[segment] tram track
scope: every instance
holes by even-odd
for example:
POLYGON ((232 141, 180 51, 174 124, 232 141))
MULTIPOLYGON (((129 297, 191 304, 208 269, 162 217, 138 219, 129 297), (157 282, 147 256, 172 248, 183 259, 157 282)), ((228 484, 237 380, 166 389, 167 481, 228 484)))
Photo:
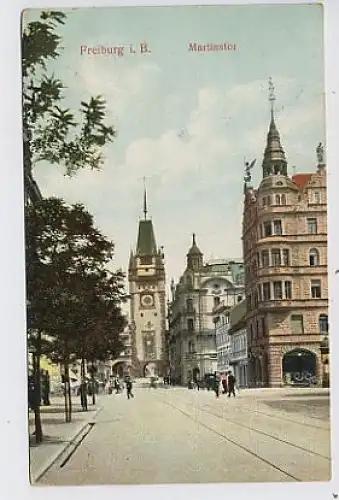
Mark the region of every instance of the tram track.
MULTIPOLYGON (((241 411, 252 413, 256 413, 263 416, 274 419, 281 420, 288 422, 304 427, 308 427, 327 432, 331 429, 325 428, 318 425, 311 424, 297 421, 295 419, 284 416, 273 415, 273 414, 254 409, 252 409, 241 407, 241 411)), ((322 419, 315 417, 307 416, 307 418, 310 418, 321 421, 322 419)), ((306 406, 308 405, 304 405, 302 406, 306 406)), ((210 405, 205 405, 208 406, 210 405)))
MULTIPOLYGON (((251 432, 255 432, 264 436, 275 440, 293 447, 320 457, 328 460, 332 460, 329 457, 320 453, 310 450, 309 449, 291 442, 277 437, 269 433, 254 428, 238 422, 235 420, 231 419, 227 415, 227 421, 233 424, 251 431, 251 432)), ((214 408, 208 405, 196 407, 202 409, 201 410, 223 420, 225 420, 223 417, 214 412, 208 411, 204 409, 205 407, 214 408)))
MULTIPOLYGON (((204 407, 185 402, 184 404, 189 406, 195 412, 195 415, 181 407, 183 403, 181 401, 179 406, 173 402, 163 399, 164 404, 175 409, 199 425, 240 449, 262 462, 283 474, 288 478, 294 481, 301 482, 307 480, 299 476, 293 471, 289 471, 287 467, 293 467, 293 462, 285 467, 278 464, 276 461, 264 456, 256 451, 251 450, 247 445, 242 444, 222 431, 215 428, 213 424, 211 425, 203 421, 202 415, 198 416, 197 411, 210 417, 216 418, 232 425, 237 425, 247 431, 272 440, 272 449, 276 451, 278 442, 283 446, 291 447, 297 453, 301 454, 300 458, 304 459, 308 456, 308 461, 316 460, 323 466, 331 463, 331 459, 327 456, 295 444, 277 437, 273 435, 231 420, 227 416, 227 420, 214 412, 208 411, 204 407)), ((255 440, 253 442, 259 442, 255 440)))

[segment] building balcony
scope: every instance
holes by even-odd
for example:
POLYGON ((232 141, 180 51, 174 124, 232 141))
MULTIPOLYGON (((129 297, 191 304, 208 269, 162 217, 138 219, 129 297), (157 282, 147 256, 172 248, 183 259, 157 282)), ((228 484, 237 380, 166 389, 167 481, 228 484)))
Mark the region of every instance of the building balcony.
POLYGON ((273 245, 277 244, 281 242, 285 244, 290 241, 294 242, 295 241, 309 243, 319 243, 327 241, 327 233, 300 233, 296 234, 291 234, 273 235, 260 237, 256 240, 255 247, 272 243, 273 245))
POLYGON ((269 276, 283 276, 306 275, 322 275, 327 273, 327 265, 309 266, 272 266, 257 269, 256 274, 251 276, 253 282, 254 278, 259 278, 269 276))
POLYGON ((196 315, 196 311, 195 308, 191 307, 184 307, 181 314, 185 316, 194 316, 196 315))
POLYGON ((315 301, 318 307, 328 307, 328 299, 322 298, 318 299, 310 298, 307 299, 280 299, 264 300, 259 302, 258 306, 250 311, 248 311, 249 313, 256 309, 260 311, 263 310, 281 310, 290 309, 294 308, 295 309, 307 307, 311 306, 314 307, 315 301))
POLYGON ((191 352, 189 353, 185 353, 184 357, 186 361, 187 360, 189 361, 192 360, 196 360, 197 358, 197 353, 195 352, 191 352))

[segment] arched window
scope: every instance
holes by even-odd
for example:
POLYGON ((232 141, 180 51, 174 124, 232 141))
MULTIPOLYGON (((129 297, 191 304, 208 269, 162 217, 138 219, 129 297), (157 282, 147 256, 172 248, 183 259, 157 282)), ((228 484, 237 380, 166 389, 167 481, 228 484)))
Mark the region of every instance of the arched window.
POLYGON ((309 265, 311 266, 315 266, 319 265, 319 253, 317 249, 313 248, 309 250, 309 265))
POLYGON ((328 316, 324 314, 321 314, 319 317, 319 329, 321 334, 327 334, 328 332, 328 316))
POLYGON ((275 197, 275 203, 276 205, 280 205, 281 203, 281 199, 279 194, 276 194, 275 197))
POLYGON ((285 205, 287 204, 286 201, 286 196, 287 195, 283 194, 281 196, 281 205, 285 205))

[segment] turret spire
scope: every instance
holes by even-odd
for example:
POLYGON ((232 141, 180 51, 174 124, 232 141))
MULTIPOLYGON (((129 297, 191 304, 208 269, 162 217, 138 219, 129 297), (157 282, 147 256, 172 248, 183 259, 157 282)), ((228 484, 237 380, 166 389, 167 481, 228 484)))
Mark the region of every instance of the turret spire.
POLYGON ((287 163, 284 150, 281 145, 279 133, 274 120, 274 105, 276 98, 272 79, 270 76, 269 81, 269 91, 270 113, 271 118, 270 120, 269 131, 267 137, 267 144, 265 149, 263 162, 262 166, 264 178, 270 175, 275 175, 279 174, 287 176, 287 163))
POLYGON ((144 218, 146 221, 147 217, 147 195, 146 186, 145 177, 143 178, 144 186, 144 206, 143 210, 144 214, 144 218))

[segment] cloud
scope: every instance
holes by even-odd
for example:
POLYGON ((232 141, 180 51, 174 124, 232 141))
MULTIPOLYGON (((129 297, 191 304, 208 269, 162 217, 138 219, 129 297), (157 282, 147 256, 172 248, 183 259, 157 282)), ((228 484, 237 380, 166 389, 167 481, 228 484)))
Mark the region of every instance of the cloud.
MULTIPOLYGON (((61 170, 54 167, 37 167, 37 178, 45 195, 56 194, 71 202, 82 201, 96 217, 96 222, 103 232, 116 241, 116 262, 126 268, 130 246, 134 244, 138 216, 141 212, 142 200, 142 177, 146 176, 151 193, 150 200, 158 243, 165 246, 169 275, 178 277, 185 264, 185 254, 190 244, 192 231, 197 231, 205 257, 238 257, 242 254, 240 234, 241 230, 243 163, 244 159, 258 158, 253 178, 256 183, 260 181, 260 167, 268 129, 269 115, 266 80, 257 80, 227 87, 212 85, 198 89, 193 100, 194 106, 182 112, 180 128, 159 129, 157 134, 131 135, 127 122, 125 135, 118 135, 117 141, 106 149, 107 160, 102 172, 81 171, 71 180, 64 178, 61 170), (186 130, 190 140, 182 140, 179 133, 186 130)), ((305 88, 301 90, 293 79, 274 76, 278 96, 276 119, 290 166, 295 164, 303 170, 309 169, 314 155, 311 145, 322 139, 317 137, 322 129, 322 97, 305 88)), ((158 67, 148 62, 141 62, 132 68, 119 59, 108 67, 86 59, 81 70, 83 88, 91 94, 101 93, 105 96, 113 111, 125 118, 131 111, 130 120, 135 116, 135 108, 152 101, 152 93, 160 89, 162 82, 162 74, 158 67)), ((180 89, 169 97, 178 106, 181 98, 180 89)), ((143 119, 147 121, 147 113, 142 112, 143 119)))
POLYGON ((133 61, 133 65, 126 61, 126 56, 117 59, 103 56, 99 61, 97 56, 90 57, 84 56, 80 61, 77 72, 80 87, 90 95, 103 95, 108 103, 109 111, 119 118, 128 109, 139 107, 150 97, 155 86, 157 86, 161 73, 161 69, 155 64, 146 60, 137 62, 133 61))

